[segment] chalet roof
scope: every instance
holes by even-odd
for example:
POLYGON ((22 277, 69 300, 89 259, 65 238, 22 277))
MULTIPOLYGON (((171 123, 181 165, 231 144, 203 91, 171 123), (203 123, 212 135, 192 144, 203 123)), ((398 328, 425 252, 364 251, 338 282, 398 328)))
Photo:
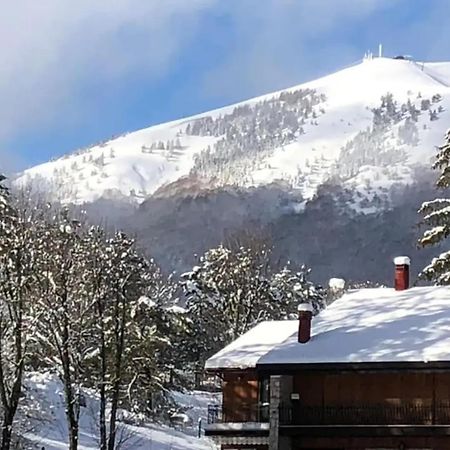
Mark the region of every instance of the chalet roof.
POLYGON ((353 363, 377 363, 450 361, 450 287, 419 287, 401 291, 391 289, 363 289, 349 292, 329 306, 312 320, 312 339, 306 344, 297 343, 297 321, 282 321, 261 323, 208 360, 206 365, 207 369, 216 369, 251 368, 282 364, 353 363))
POLYGON ((266 321, 259 324, 237 339, 206 361, 205 369, 239 369, 254 368, 259 360, 277 345, 288 339, 298 328, 298 322, 291 320, 287 321, 266 321))

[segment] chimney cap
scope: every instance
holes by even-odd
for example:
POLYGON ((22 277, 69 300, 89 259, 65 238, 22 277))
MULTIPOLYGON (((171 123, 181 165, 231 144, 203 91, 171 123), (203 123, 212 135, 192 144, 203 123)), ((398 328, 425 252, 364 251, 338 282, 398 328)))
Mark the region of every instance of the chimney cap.
POLYGON ((406 256, 399 256, 394 258, 394 264, 397 265, 410 265, 410 258, 406 256))
POLYGON ((313 313, 315 311, 310 303, 300 303, 298 306, 298 311, 301 312, 309 312, 313 313))
POLYGON ((329 281, 329 288, 333 290, 341 290, 345 289, 345 285, 346 283, 344 279, 340 278, 330 278, 329 281))

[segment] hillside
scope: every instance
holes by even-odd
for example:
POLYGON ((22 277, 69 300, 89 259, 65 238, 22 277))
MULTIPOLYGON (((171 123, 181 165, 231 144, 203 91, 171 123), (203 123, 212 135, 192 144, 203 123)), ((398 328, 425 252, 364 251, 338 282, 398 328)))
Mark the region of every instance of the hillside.
MULTIPOLYGON (((122 443, 121 448, 125 448, 137 450, 210 450, 213 443, 206 438, 197 438, 198 421, 201 417, 204 425, 207 417, 207 404, 217 401, 215 395, 197 391, 189 394, 174 393, 176 402, 181 407, 187 407, 187 416, 192 422, 181 431, 160 423, 151 423, 138 416, 121 410, 118 431, 122 443)), ((46 373, 35 372, 27 375, 26 382, 26 390, 27 396, 33 403, 33 418, 28 424, 29 431, 25 433, 25 437, 39 448, 50 450, 67 449, 67 427, 64 410, 63 387, 57 376, 46 373)), ((98 397, 86 391, 85 396, 86 406, 82 408, 80 424, 80 450, 93 450, 98 448, 98 428, 96 422, 99 405, 98 397)))
POLYGON ((232 184, 243 187, 264 185, 281 180, 303 200, 312 199, 320 185, 330 180, 336 180, 353 194, 347 204, 356 212, 371 213, 390 204, 389 189, 394 185, 411 183, 417 166, 429 166, 436 145, 440 144, 445 131, 450 125, 450 63, 417 63, 412 61, 378 58, 370 59, 320 79, 210 112, 130 133, 29 169, 18 176, 19 183, 35 182, 49 190, 59 200, 81 204, 102 198, 129 198, 140 203, 158 190, 160 196, 169 184, 189 175, 204 180, 203 184, 216 187, 232 184))

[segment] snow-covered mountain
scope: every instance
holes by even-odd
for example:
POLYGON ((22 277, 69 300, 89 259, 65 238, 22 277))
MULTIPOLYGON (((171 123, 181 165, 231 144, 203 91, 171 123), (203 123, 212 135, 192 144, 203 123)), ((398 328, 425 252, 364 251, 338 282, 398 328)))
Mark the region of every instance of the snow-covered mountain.
POLYGON ((130 197, 139 202, 171 183, 189 175, 206 180, 214 186, 233 184, 244 186, 259 185, 281 180, 300 193, 303 199, 311 199, 319 186, 331 178, 339 180, 354 196, 352 207, 358 211, 369 212, 388 201, 389 188, 396 183, 407 184, 413 180, 418 166, 430 166, 436 145, 441 143, 446 130, 450 125, 450 63, 420 63, 402 59, 378 58, 370 59, 325 77, 294 87, 206 113, 130 133, 24 171, 18 177, 19 183, 41 183, 62 201, 80 203, 93 201, 101 197, 121 196, 130 197))

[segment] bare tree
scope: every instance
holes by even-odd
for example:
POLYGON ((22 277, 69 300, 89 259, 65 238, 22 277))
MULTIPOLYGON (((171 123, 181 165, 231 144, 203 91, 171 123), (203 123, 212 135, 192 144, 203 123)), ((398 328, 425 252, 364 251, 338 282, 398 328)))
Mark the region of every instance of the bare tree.
POLYGON ((38 305, 40 318, 37 324, 38 349, 41 353, 41 359, 48 367, 56 369, 63 384, 69 437, 69 450, 78 449, 79 420, 82 397, 82 383, 86 359, 89 352, 88 337, 92 322, 91 315, 92 306, 82 294, 80 280, 84 255, 80 252, 80 236, 82 228, 80 222, 71 219, 67 210, 61 210, 55 214, 52 221, 47 221, 40 237, 39 260, 39 290, 38 305))
POLYGON ((84 274, 82 281, 82 295, 87 298, 86 303, 93 305, 92 314, 94 318, 93 329, 91 336, 93 357, 86 373, 86 383, 94 379, 100 396, 99 418, 100 450, 112 450, 119 447, 117 418, 119 405, 128 400, 128 406, 134 401, 130 397, 140 382, 142 370, 150 370, 155 354, 148 355, 147 348, 151 348, 152 338, 156 333, 153 326, 154 319, 150 313, 143 313, 146 306, 151 307, 155 302, 145 296, 150 292, 160 298, 172 291, 167 291, 156 283, 162 279, 156 265, 137 253, 134 241, 119 231, 109 239, 101 227, 92 227, 83 237, 81 246, 84 264, 80 272, 84 274), (107 406, 111 407, 107 416, 107 406), (142 326, 143 318, 146 325, 142 326))
MULTIPOLYGON (((13 426, 22 392, 22 384, 29 337, 29 332, 31 328, 30 301, 35 269, 36 255, 34 242, 35 228, 33 212, 24 207, 20 209, 13 206, 7 189, 0 184, 0 397, 3 415, 2 422, 2 435, 0 449, 5 450, 11 447, 13 432, 13 426)), ((0 176, 0 183, 5 178, 0 176)))

